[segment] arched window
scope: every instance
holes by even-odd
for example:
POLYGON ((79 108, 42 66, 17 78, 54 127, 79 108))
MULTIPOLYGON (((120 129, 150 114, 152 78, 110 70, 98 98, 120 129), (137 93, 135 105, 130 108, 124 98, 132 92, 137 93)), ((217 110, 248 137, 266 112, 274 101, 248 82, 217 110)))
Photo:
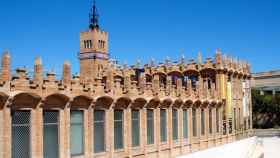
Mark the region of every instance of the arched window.
POLYGON ((71 110, 70 115, 70 129, 71 127, 70 136, 71 152, 71 156, 82 155, 83 155, 84 151, 84 118, 83 120, 84 115, 83 111, 79 110, 71 110))
POLYGON ((205 113, 204 109, 201 109, 201 135, 205 135, 205 113))
POLYGON ((139 146, 140 144, 140 111, 138 110, 132 110, 131 119, 132 135, 132 146, 135 147, 139 146))
POLYGON ((95 153, 104 152, 105 150, 105 111, 103 110, 94 110, 93 129, 94 127, 94 151, 95 153))
POLYGON ((196 109, 194 108, 192 108, 192 124, 193 128, 192 129, 193 137, 196 137, 197 135, 197 127, 196 114, 196 109))
POLYGON ((31 126, 30 119, 31 115, 30 111, 13 111, 12 114, 12 158, 16 158, 20 157, 27 158, 31 157, 31 141, 30 143, 31 137, 30 139, 31 131, 31 126))
POLYGON ((114 113, 114 147, 116 150, 119 149, 123 149, 124 145, 123 128, 123 110, 115 110, 114 113))
POLYGON ((153 109, 148 109, 147 112, 147 144, 154 144, 154 113, 153 109))
POLYGON ((166 142, 167 140, 167 120, 166 109, 160 109, 160 132, 161 142, 166 142))
POLYGON ((44 158, 58 158, 59 154, 58 153, 59 146, 58 145, 59 140, 58 142, 59 136, 58 138, 59 130, 59 112, 57 111, 53 111, 47 110, 43 112, 43 144, 44 158))
POLYGON ((173 140, 177 140, 178 138, 178 110, 177 109, 173 109, 172 112, 172 124, 173 136, 173 140))
POLYGON ((183 111, 183 136, 186 140, 188 137, 188 111, 189 110, 185 109, 183 111))

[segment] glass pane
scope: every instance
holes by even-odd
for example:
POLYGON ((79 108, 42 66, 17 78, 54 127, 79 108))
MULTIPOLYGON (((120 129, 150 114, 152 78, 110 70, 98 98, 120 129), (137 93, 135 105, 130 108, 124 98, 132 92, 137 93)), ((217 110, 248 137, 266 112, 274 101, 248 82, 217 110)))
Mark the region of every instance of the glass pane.
POLYGON ((105 150, 105 111, 101 110, 97 110, 95 111, 94 112, 94 152, 96 153, 100 152, 104 152, 105 150))
POLYGON ((166 111, 165 109, 161 109, 160 112, 160 126, 161 138, 161 142, 166 142, 167 140, 167 126, 166 128, 167 124, 166 115, 166 111))
POLYGON ((183 112, 183 134, 184 138, 188 138, 188 111, 185 109, 183 112))
POLYGON ((177 140, 178 138, 178 116, 177 109, 173 109, 172 111, 172 115, 173 119, 172 118, 173 122, 172 120, 173 134, 173 140, 177 140))
POLYGON ((153 110, 149 109, 148 111, 147 109, 147 144, 153 144, 154 142, 154 121, 153 110))
POLYGON ((213 109, 209 108, 209 133, 212 134, 212 110, 213 109))
POLYGON ((43 115, 44 126, 43 129, 44 134, 43 135, 44 143, 43 141, 44 158, 58 158, 58 120, 58 112, 54 111, 45 111, 43 115))
POLYGON ((16 111, 12 113, 12 158, 29 158, 31 157, 30 153, 31 149, 30 136, 30 112, 28 111, 16 111))
POLYGON ((220 109, 216 108, 216 132, 219 133, 219 121, 220 123, 219 118, 219 110, 220 109))
POLYGON ((196 121, 197 123, 196 118, 196 109, 192 109, 192 120, 193 132, 193 136, 196 137, 197 135, 197 125, 196 121))
POLYGON ((114 145, 115 149, 122 149, 123 147, 123 111, 121 110, 115 110, 114 113, 114 145))
POLYGON ((132 146, 135 147, 140 145, 140 124, 139 120, 140 122, 139 115, 139 110, 133 110, 132 113, 132 146))
POLYGON ((205 116, 204 109, 201 109, 201 134, 204 135, 205 133, 205 116))
POLYGON ((83 139, 84 137, 83 120, 83 111, 71 111, 71 119, 70 117, 71 123, 71 129, 70 133, 71 145, 71 155, 82 155, 84 150, 84 143, 83 139))

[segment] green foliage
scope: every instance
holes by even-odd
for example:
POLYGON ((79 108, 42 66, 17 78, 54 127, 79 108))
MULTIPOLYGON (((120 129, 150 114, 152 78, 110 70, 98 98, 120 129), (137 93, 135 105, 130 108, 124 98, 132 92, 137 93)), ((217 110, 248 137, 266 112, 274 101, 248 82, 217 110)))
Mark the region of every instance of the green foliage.
POLYGON ((280 125, 280 95, 278 94, 277 94, 274 96, 270 94, 268 94, 260 95, 260 91, 252 89, 252 93, 253 113, 253 122, 254 128, 278 128, 280 125))

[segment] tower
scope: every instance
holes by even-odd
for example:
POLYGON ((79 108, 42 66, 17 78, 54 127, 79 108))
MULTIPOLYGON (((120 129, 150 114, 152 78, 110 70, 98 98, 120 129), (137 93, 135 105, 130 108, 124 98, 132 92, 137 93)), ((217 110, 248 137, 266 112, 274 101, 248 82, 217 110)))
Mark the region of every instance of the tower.
POLYGON ((99 24, 99 16, 98 14, 95 0, 94 1, 89 16, 89 28, 87 31, 83 32, 80 33, 80 51, 79 55, 80 65, 80 77, 82 82, 87 82, 85 83, 93 82, 97 76, 98 78, 101 73, 102 73, 104 69, 108 64, 109 57, 108 52, 108 33, 101 30, 99 24))

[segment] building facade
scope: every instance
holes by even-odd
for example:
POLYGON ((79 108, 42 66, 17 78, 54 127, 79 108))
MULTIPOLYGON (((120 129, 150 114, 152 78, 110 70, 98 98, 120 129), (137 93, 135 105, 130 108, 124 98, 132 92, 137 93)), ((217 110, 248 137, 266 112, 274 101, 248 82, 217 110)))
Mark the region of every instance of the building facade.
POLYGON ((274 95, 278 93, 279 95, 280 93, 280 70, 275 70, 273 71, 261 72, 252 74, 252 88, 259 90, 262 95, 266 94, 265 93, 274 95))
POLYGON ((214 58, 208 58, 202 63, 200 54, 197 61, 193 60, 186 61, 182 57, 178 63, 171 63, 168 59, 162 64, 156 64, 152 61, 142 67, 138 64, 131 66, 119 66, 115 63, 109 61, 108 48, 108 33, 102 31, 98 24, 98 15, 94 4, 91 13, 89 30, 80 34, 80 75, 72 75, 70 64, 66 61, 63 66, 62 79, 57 79, 56 74, 50 71, 43 76, 43 67, 40 57, 35 60, 33 76, 27 75, 27 71, 19 67, 14 75, 10 70, 10 56, 8 52, 3 53, 0 86, 0 157, 7 158, 68 158, 72 157, 79 158, 85 158, 98 157, 103 158, 148 157, 169 158, 228 143, 248 136, 252 127, 252 109, 250 95, 250 69, 249 65, 239 61, 235 61, 225 56, 224 58, 218 49, 214 58))

